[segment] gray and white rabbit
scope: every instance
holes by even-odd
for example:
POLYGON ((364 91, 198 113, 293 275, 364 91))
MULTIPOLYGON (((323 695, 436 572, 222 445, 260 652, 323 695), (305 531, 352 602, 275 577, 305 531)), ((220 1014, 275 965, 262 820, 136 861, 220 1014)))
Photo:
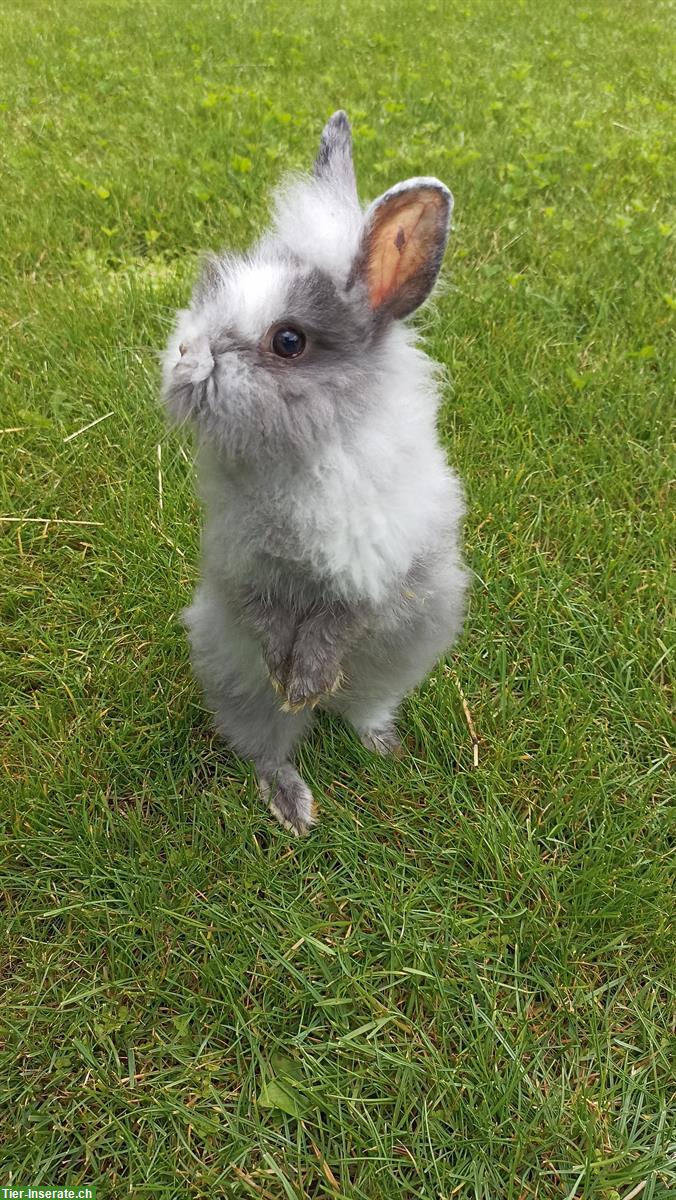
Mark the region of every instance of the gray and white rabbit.
POLYGON ((205 510, 200 583, 185 615, 194 666, 219 731, 256 769, 261 793, 283 827, 302 835, 316 820, 312 794, 293 764, 293 749, 310 725, 315 705, 343 715, 369 749, 381 754, 400 750, 394 719, 403 696, 422 680, 462 627, 468 578, 461 561, 459 534, 464 509, 461 485, 447 464, 434 427, 438 400, 434 364, 415 346, 415 335, 402 323, 431 293, 444 255, 453 203, 449 190, 435 178, 412 178, 394 186, 363 212, 358 199, 347 116, 338 110, 324 128, 312 177, 290 180, 277 195, 273 229, 244 256, 226 254, 209 259, 187 310, 180 312, 163 359, 163 399, 174 421, 191 421, 197 435, 199 487, 205 510))

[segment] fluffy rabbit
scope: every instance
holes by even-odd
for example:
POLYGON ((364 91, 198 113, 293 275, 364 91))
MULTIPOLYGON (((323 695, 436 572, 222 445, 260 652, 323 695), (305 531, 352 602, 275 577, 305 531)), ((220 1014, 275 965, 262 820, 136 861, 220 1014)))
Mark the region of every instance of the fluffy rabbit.
POLYGON ((273 229, 245 256, 220 255, 208 261, 188 309, 180 312, 163 359, 163 401, 175 421, 190 421, 196 430, 200 493, 205 507, 200 584, 185 615, 194 666, 219 731, 256 769, 261 793, 281 825, 302 835, 316 820, 312 794, 293 765, 292 752, 311 722, 315 705, 344 715, 367 748, 382 754, 400 750, 394 717, 403 696, 423 678, 461 629, 467 585, 458 543, 463 504, 461 485, 447 464, 434 427, 438 397, 434 368, 402 321, 423 303, 436 281, 448 235, 453 196, 437 178, 413 178, 394 186, 363 212, 357 196, 348 117, 338 110, 324 129, 312 177, 290 180, 277 195, 273 229))

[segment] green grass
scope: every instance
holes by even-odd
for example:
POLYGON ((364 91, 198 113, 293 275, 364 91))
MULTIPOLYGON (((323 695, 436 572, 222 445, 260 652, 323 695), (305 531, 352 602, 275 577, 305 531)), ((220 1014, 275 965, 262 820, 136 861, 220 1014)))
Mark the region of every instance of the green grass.
POLYGON ((477 1200, 657 1200, 676 1193, 670 1155, 674 956, 669 828, 667 455, 671 284, 669 44, 673 10, 652 0, 407 3, 211 0, 198 3, 3 2, 2 77, 2 486, 3 650, 0 1082, 0 1183, 97 1182, 100 1196, 477 1200), (430 352, 449 368, 439 427, 468 489, 467 555, 477 576, 465 636, 401 715, 410 754, 397 764, 373 760, 338 723, 322 721, 301 752, 302 770, 320 799, 322 825, 301 844, 279 829, 256 799, 249 770, 211 737, 177 618, 195 579, 199 523, 188 453, 161 423, 156 356, 204 247, 246 244, 265 222, 270 188, 285 167, 309 165, 323 120, 338 105, 351 112, 361 193, 369 199, 407 174, 438 174, 456 193, 456 224, 439 302, 420 321, 430 352), (477 770, 454 671, 482 742, 477 770))

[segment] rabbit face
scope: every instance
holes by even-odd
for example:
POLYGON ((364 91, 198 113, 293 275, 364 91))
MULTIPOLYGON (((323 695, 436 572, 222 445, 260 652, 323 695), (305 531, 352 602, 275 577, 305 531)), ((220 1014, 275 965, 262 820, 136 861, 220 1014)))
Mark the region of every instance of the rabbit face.
POLYGON ((319 446, 336 437, 354 421, 372 387, 377 351, 368 348, 369 325, 366 307, 345 298, 327 275, 269 247, 246 258, 218 260, 198 286, 198 298, 181 317, 165 359, 165 393, 177 418, 194 420, 200 440, 212 441, 230 458, 256 463, 273 459, 308 460, 319 446))
POLYGON ((200 442, 212 443, 225 457, 258 466, 281 461, 309 461, 335 439, 344 444, 381 397, 393 359, 387 348, 397 320, 418 306, 433 287, 446 241, 451 203, 450 193, 436 180, 412 180, 389 191, 363 215, 358 201, 352 163, 350 129, 344 114, 337 113, 325 128, 312 179, 294 181, 278 194, 272 231, 246 256, 223 255, 209 260, 195 289, 190 309, 181 312, 164 357, 164 400, 177 421, 193 420, 200 442))

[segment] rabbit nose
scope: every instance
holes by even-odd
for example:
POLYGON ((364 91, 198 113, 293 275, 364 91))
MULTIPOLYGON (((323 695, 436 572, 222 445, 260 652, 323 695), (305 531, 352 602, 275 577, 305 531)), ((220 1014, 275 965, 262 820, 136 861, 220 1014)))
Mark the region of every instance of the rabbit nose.
POLYGON ((180 356, 176 363, 176 368, 180 368, 183 375, 187 371, 192 382, 199 382, 207 378, 212 372, 214 365, 214 361, 208 339, 204 336, 199 336, 180 343, 178 349, 180 356))

